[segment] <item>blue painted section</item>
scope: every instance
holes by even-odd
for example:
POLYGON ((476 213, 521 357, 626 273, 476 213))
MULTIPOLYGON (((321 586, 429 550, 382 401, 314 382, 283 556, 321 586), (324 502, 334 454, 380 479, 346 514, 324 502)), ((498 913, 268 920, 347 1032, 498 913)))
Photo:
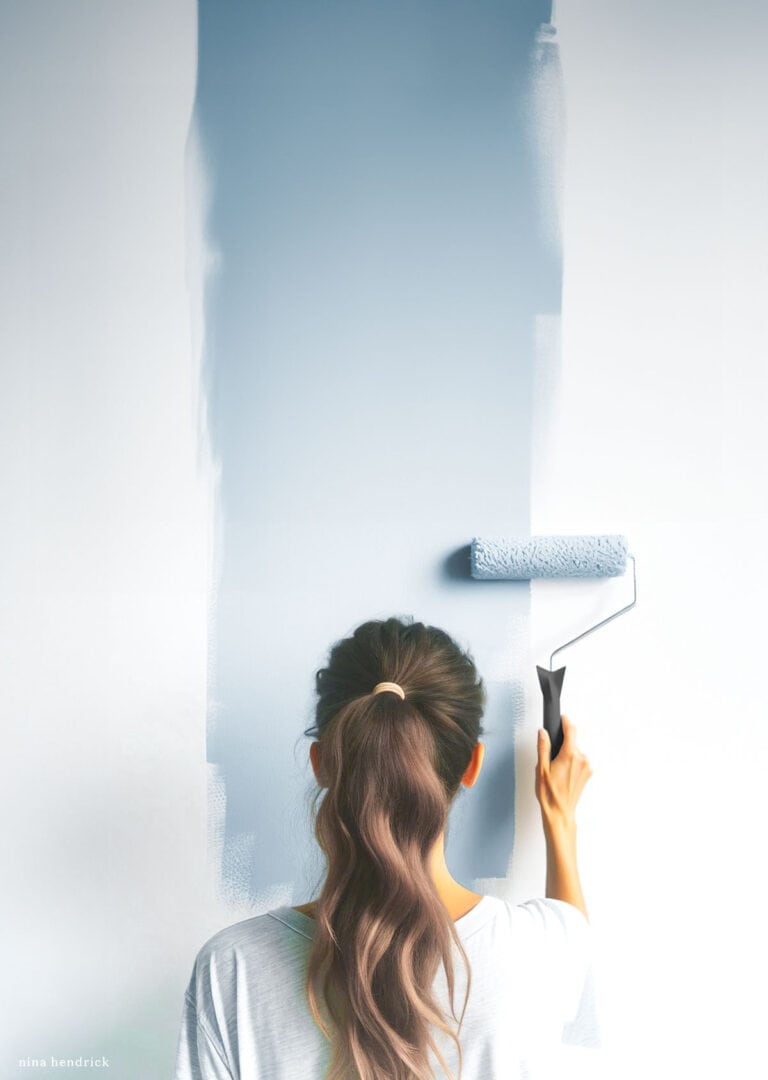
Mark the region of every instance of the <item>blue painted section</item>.
POLYGON ((241 3, 201 0, 199 7, 199 79, 196 108, 214 194, 206 234, 223 261, 207 288, 204 375, 214 456, 221 462, 221 575, 211 636, 209 760, 218 764, 227 794, 223 875, 230 887, 255 900, 275 883, 296 882, 295 902, 311 897, 322 867, 308 825, 308 794, 314 783, 302 730, 312 721, 313 677, 331 643, 368 618, 404 613, 442 627, 471 649, 488 687, 486 759, 479 782, 454 807, 446 847, 448 866, 459 880, 506 875, 514 837, 514 731, 522 697, 511 654, 508 677, 491 677, 530 603, 527 582, 476 582, 469 577, 468 546, 473 535, 529 531, 530 414, 536 313, 560 311, 561 260, 541 240, 536 208, 536 173, 526 125, 535 35, 551 14, 551 3, 424 0, 241 3))

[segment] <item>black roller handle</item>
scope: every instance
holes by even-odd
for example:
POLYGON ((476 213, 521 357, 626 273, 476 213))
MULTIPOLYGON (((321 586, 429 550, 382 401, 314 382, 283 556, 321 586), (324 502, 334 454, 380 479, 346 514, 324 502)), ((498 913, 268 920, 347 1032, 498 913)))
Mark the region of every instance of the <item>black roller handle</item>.
POLYGON ((543 725, 549 734, 551 745, 551 753, 550 760, 554 760, 563 745, 563 734, 560 704, 560 695, 565 673, 565 666, 553 672, 537 665, 536 669, 543 696, 543 725))

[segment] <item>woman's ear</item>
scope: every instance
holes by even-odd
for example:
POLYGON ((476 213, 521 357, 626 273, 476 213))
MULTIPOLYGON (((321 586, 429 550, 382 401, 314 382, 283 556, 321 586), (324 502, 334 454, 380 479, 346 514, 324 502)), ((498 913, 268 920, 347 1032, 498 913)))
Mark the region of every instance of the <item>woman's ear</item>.
POLYGON ((310 758, 317 782, 321 787, 325 785, 322 778, 322 770, 320 758, 320 745, 319 741, 313 741, 310 746, 310 758))
POLYGON ((481 769, 484 757, 485 747, 484 743, 478 742, 475 746, 468 766, 461 781, 464 786, 469 787, 473 786, 476 781, 481 769))

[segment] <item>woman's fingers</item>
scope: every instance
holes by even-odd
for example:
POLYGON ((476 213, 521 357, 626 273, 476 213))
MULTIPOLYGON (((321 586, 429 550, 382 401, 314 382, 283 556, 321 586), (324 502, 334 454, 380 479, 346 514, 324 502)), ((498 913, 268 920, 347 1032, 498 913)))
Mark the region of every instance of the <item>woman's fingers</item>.
POLYGON ((576 728, 565 714, 561 714, 561 719, 563 730, 563 746, 570 750, 575 750, 576 746, 576 728))
POLYGON ((563 730, 563 744, 560 752, 554 762, 551 757, 551 740, 545 728, 538 729, 536 779, 535 790, 543 811, 550 815, 554 813, 562 817, 572 818, 581 793, 592 772, 588 759, 579 749, 576 742, 576 728, 565 715, 561 715, 563 730))
POLYGON ((548 769, 551 761, 551 744, 549 735, 545 728, 539 728, 538 733, 537 746, 538 762, 537 762, 539 769, 544 770, 548 769))

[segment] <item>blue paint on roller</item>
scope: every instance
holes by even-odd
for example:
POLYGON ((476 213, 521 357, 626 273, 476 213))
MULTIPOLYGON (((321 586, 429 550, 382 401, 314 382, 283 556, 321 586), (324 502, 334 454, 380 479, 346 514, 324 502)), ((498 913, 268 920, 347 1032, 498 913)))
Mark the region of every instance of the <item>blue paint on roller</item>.
POLYGON ((471 573, 474 578, 484 580, 526 580, 534 578, 569 578, 619 576, 625 572, 628 545, 626 537, 618 534, 600 535, 473 538, 470 553, 471 573))

